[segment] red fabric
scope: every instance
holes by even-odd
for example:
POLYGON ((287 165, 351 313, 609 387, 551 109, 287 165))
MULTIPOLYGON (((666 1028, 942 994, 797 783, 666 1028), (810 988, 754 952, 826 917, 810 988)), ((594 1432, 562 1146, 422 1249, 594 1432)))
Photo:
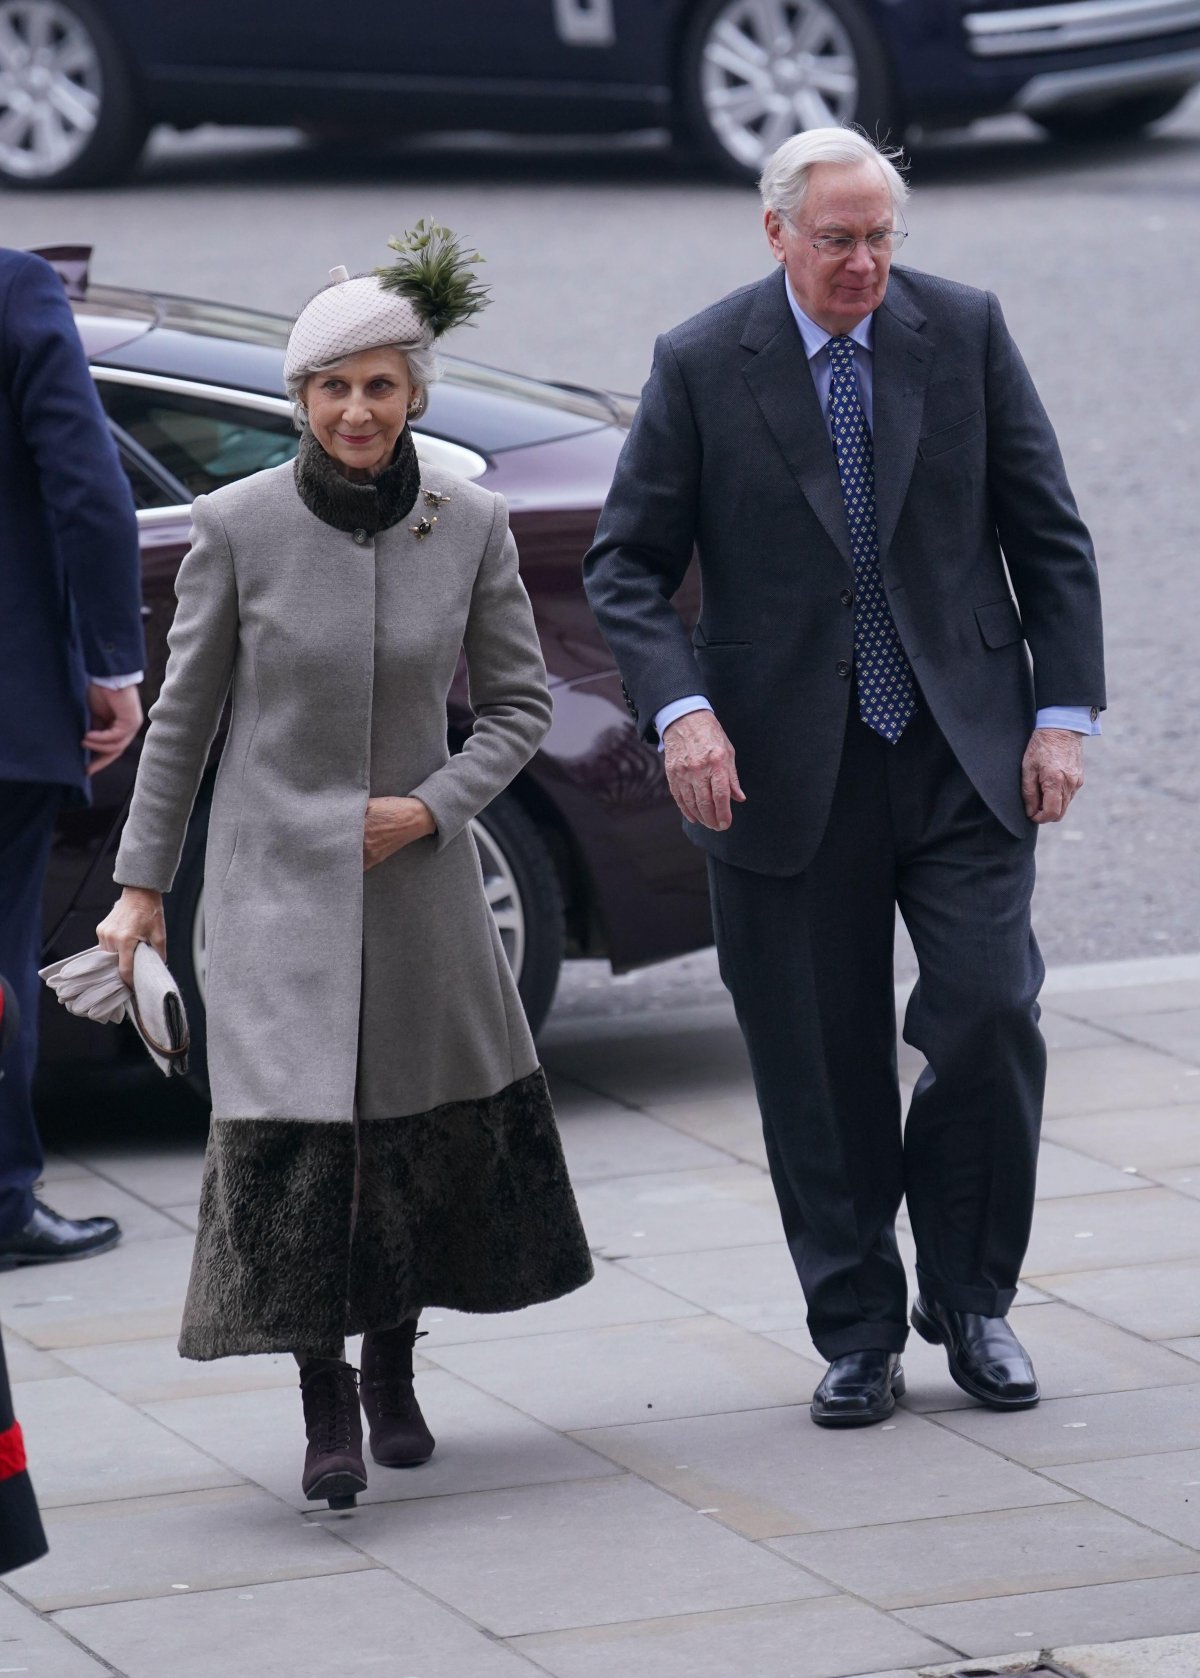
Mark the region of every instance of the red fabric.
POLYGON ((27 1464, 22 1433, 19 1425, 15 1420, 10 1428, 0 1433, 0 1482, 26 1470, 27 1464))

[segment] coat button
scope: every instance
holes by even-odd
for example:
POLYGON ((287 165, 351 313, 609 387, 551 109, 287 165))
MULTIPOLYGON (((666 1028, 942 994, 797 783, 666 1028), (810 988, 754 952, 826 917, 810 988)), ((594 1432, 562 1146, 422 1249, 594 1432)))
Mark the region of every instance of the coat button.
POLYGON ((838 677, 847 678, 850 674, 851 667, 849 662, 845 660, 839 660, 835 667, 838 677))
POLYGON ((852 606, 854 599, 853 591, 847 588, 842 591, 840 595, 840 601, 843 606, 848 607, 852 606))
POLYGON ((354 529, 353 535, 353 539, 356 544, 361 545, 365 544, 368 539, 368 532, 363 528, 354 529))

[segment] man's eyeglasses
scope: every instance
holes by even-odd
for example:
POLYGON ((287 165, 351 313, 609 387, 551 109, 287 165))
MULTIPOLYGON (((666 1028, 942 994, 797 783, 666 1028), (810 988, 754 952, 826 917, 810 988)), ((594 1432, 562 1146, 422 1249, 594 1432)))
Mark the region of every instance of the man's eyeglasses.
POLYGON ((891 254, 901 247, 908 236, 907 228, 877 229, 862 239, 846 235, 827 234, 814 237, 807 235, 786 217, 795 231, 808 238, 813 248, 821 257, 832 261, 848 259, 853 255, 859 243, 865 244, 872 255, 879 256, 891 254))

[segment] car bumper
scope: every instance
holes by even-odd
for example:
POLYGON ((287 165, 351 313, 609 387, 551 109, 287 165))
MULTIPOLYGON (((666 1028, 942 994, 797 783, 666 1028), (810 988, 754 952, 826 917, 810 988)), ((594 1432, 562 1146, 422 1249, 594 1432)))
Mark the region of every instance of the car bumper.
POLYGON ((1034 117, 1054 111, 1095 108, 1120 98, 1177 89, 1184 90, 1200 82, 1200 47, 1133 61, 1071 69, 1048 70, 1032 77, 1018 92, 1013 102, 1015 109, 1034 117))

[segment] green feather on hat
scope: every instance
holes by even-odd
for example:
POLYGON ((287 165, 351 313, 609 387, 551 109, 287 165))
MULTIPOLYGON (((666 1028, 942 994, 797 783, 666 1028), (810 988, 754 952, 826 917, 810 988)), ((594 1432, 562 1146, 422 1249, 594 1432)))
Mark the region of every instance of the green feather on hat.
POLYGON ((467 323, 488 304, 488 289, 471 273, 471 267, 484 261, 479 251, 467 256, 452 230, 422 217, 412 229, 388 241, 389 248, 397 253, 397 261, 373 270, 382 287, 408 297, 437 338, 456 325, 467 323))

